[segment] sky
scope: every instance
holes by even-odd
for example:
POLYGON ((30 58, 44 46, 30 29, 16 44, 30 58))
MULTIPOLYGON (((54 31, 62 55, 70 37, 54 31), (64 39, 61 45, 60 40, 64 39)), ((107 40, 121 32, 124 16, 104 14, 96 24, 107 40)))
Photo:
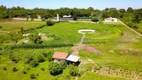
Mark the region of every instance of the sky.
POLYGON ((114 7, 118 9, 122 8, 127 9, 129 7, 131 7, 135 9, 142 8, 142 0, 0 0, 0 5, 3 5, 9 8, 14 6, 18 6, 23 7, 28 9, 32 9, 37 7, 39 8, 54 9, 60 8, 63 7, 76 8, 74 7, 79 8, 84 8, 93 7, 94 9, 98 9, 102 10, 106 8, 109 8, 114 7))

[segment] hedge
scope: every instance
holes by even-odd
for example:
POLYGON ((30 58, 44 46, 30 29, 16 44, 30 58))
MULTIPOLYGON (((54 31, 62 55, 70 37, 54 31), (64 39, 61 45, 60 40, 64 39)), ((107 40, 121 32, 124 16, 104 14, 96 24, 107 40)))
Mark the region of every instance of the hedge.
POLYGON ((35 48, 34 49, 47 48, 53 48, 62 47, 66 47, 73 46, 73 44, 71 43, 66 44, 60 43, 56 44, 20 44, 9 46, 10 49, 25 48, 33 48, 31 49, 35 48))

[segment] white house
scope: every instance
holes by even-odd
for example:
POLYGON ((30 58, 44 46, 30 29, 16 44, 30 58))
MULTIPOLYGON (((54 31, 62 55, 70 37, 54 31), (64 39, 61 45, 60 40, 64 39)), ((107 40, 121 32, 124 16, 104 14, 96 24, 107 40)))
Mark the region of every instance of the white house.
POLYGON ((63 18, 72 18, 72 15, 64 15, 63 18))
POLYGON ((104 22, 118 22, 118 20, 119 19, 115 18, 109 17, 111 18, 106 18, 105 17, 104 22))

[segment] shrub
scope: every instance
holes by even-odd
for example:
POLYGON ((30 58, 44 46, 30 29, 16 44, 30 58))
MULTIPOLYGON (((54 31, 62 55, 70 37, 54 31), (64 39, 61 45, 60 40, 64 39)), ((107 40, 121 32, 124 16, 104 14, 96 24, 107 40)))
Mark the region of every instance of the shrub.
POLYGON ((32 79, 36 79, 38 77, 34 74, 31 74, 30 77, 32 79))
POLYGON ((62 66, 58 63, 52 62, 50 62, 48 68, 49 70, 51 75, 56 75, 61 74, 63 70, 62 66))
POLYGON ((27 68, 27 70, 30 70, 30 68, 27 68))
POLYGON ((38 62, 44 62, 45 61, 45 57, 43 55, 39 55, 38 58, 38 62))
POLYGON ((37 67, 39 65, 38 61, 34 60, 31 62, 31 66, 33 67, 37 67))
POLYGON ((29 55, 25 57, 25 63, 28 64, 35 59, 32 58, 32 56, 29 56, 29 55))
POLYGON ((40 69, 43 71, 45 71, 45 69, 43 68, 40 69))
POLYGON ((96 71, 101 69, 101 66, 97 65, 95 65, 94 69, 95 73, 96 71))
POLYGON ((42 53, 44 57, 47 57, 48 55, 48 53, 46 52, 44 52, 42 53))
POLYGON ((71 76, 75 76, 79 75, 79 71, 77 67, 73 65, 70 65, 70 71, 69 72, 71 76))
POLYGON ((99 20, 98 18, 92 18, 91 21, 96 22, 100 21, 99 20))
POLYGON ((127 24, 128 26, 134 29, 138 29, 137 25, 131 22, 127 24))
POLYGON ((53 51, 49 51, 51 52, 48 52, 48 57, 47 55, 48 61, 52 61, 52 57, 54 52, 53 51))
POLYGON ((44 48, 50 48, 63 47, 73 46, 73 44, 71 43, 67 43, 57 42, 59 43, 55 42, 51 42, 47 44, 19 44, 10 46, 8 47, 12 49, 21 48, 32 48, 33 50, 33 48, 37 49, 44 48))
POLYGON ((49 20, 45 23, 49 26, 53 26, 55 23, 53 21, 49 20))
POLYGON ((18 70, 15 66, 13 69, 13 72, 17 72, 18 70))
POLYGON ((19 58, 15 56, 11 56, 11 61, 16 62, 14 63, 18 63, 20 59, 19 58))
POLYGON ((27 72, 25 71, 23 71, 23 74, 27 74, 27 72))
POLYGON ((6 71, 8 69, 5 67, 2 69, 6 71))
POLYGON ((63 63, 60 63, 62 67, 62 69, 65 69, 67 67, 67 63, 65 62, 61 62, 63 63))
POLYGON ((3 27, 1 26, 0 26, 1 29, 3 27))

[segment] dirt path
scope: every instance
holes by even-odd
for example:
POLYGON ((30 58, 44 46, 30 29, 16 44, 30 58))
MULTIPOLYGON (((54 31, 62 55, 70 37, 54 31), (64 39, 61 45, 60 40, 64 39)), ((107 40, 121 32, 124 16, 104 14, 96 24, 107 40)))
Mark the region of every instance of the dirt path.
POLYGON ((128 26, 120 20, 119 21, 120 23, 132 31, 138 35, 142 37, 142 34, 141 34, 128 26))
POLYGON ((79 54, 79 50, 81 50, 81 49, 87 52, 90 52, 96 54, 104 54, 102 52, 94 48, 84 44, 83 43, 85 36, 85 35, 84 33, 80 41, 77 46, 72 47, 71 50, 75 51, 73 53, 74 55, 78 55, 79 54))

